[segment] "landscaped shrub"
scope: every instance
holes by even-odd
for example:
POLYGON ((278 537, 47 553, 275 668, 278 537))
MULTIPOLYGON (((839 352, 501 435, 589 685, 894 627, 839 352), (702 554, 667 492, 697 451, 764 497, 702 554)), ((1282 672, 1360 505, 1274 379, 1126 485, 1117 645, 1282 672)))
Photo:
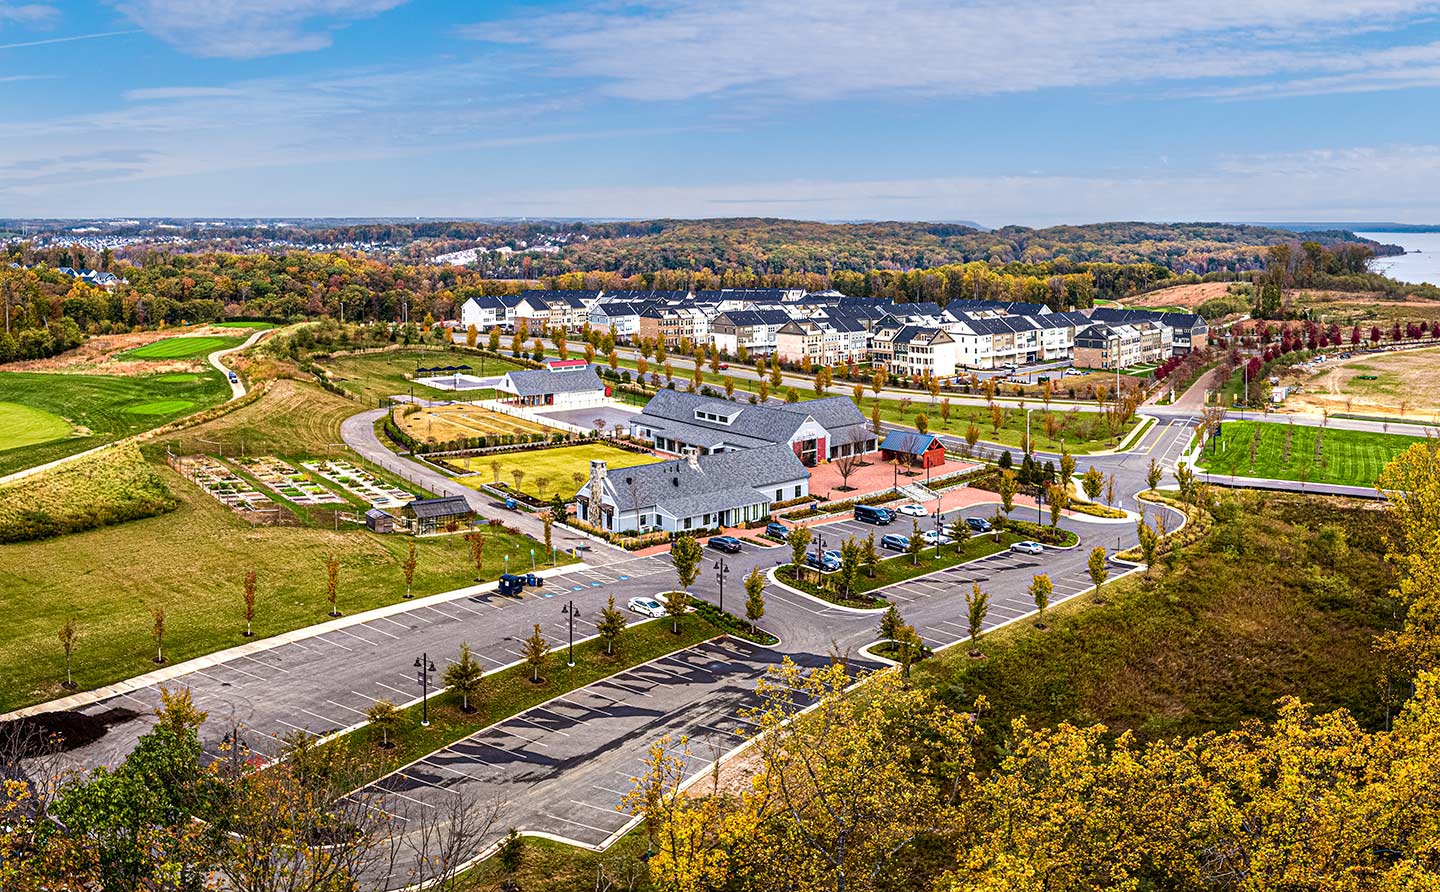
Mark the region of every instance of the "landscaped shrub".
POLYGON ((180 504, 154 468, 147 463, 136 446, 128 445, 110 449, 0 489, 0 542, 17 542, 51 537, 152 516, 173 510, 180 504))

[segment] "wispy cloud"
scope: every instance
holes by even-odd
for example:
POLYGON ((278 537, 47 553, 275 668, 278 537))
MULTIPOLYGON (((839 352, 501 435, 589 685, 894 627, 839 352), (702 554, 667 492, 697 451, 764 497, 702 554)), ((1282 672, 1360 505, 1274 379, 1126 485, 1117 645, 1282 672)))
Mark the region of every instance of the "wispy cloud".
POLYGON ((32 26, 37 25, 47 25, 59 18, 59 11, 56 7, 46 4, 16 4, 4 2, 0 2, 0 23, 15 23, 32 26))
POLYGON ((192 55, 229 58, 251 58, 315 50, 330 46, 333 31, 350 21, 370 17, 402 5, 407 0, 229 0, 225 2, 197 3, 192 0, 111 0, 118 10, 149 33, 192 55))
MULTIPOLYGON (((596 78, 610 94, 636 99, 674 100, 733 93, 824 99, 860 94, 987 95, 1081 86, 1101 87, 1170 81, 1212 81, 1231 84, 1262 78, 1286 80, 1355 71, 1373 54, 1351 44, 1357 35, 1401 28, 1428 20, 1440 12, 1437 0, 1212 0, 1206 3, 1157 3, 1150 0, 1038 0, 1020 5, 999 0, 739 0, 721 5, 705 0, 642 0, 630 4, 594 3, 566 13, 489 21, 463 27, 460 33, 473 39, 531 46, 543 51, 558 73, 596 78), (643 48, 643 65, 625 47, 643 48)), ((1413 61, 1400 58, 1406 49, 1383 51, 1394 68, 1422 67, 1429 48, 1415 47, 1413 61)))

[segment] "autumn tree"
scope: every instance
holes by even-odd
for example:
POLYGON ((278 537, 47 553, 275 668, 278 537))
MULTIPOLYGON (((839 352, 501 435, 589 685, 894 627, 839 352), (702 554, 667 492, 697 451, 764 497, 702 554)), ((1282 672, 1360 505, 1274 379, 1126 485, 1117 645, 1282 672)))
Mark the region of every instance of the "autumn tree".
POLYGON ((1147 486, 1149 490, 1156 490, 1163 479, 1163 471, 1161 466, 1157 460, 1152 457, 1149 462, 1147 467, 1146 476, 1147 486))
POLYGON ((482 573, 484 558, 484 549, 486 542, 486 537, 478 531, 465 532, 463 537, 469 548, 470 557, 475 569, 477 582, 482 573))
POLYGON ((606 656, 613 655, 615 642, 619 639, 628 625, 628 621, 624 613, 616 607, 613 593, 608 598, 607 605, 600 610, 597 631, 606 644, 606 656))
POLYGON ((401 565, 406 584, 406 588, 404 598, 408 599, 412 598, 412 590, 414 575, 418 564, 416 544, 412 539, 408 544, 408 550, 407 555, 401 565))
POLYGON ((1013 471, 1005 470, 1000 473, 997 483, 997 490, 1001 500, 1001 507, 1007 518, 1014 508, 1014 499, 1018 491, 1017 475, 1013 471))
POLYGON ((388 738, 389 731, 398 721, 400 713, 395 703, 387 698, 382 698, 373 702, 366 714, 367 721, 373 726, 380 729, 382 733, 381 747, 389 749, 392 745, 388 738))
POLYGON ((969 652, 970 656, 975 657, 981 656, 982 652, 978 650, 978 643, 984 631, 983 626, 988 615, 989 605, 989 594, 980 588, 979 583, 972 583, 972 591, 966 594, 967 617, 967 632, 971 646, 969 652))
POLYGON ((1032 582, 1027 589, 1037 610, 1037 618, 1036 627, 1042 629, 1046 628, 1044 620, 1045 612, 1049 605, 1053 590, 1053 584, 1048 574, 1039 574, 1032 577, 1032 582))
POLYGON ((541 683, 540 672, 551 650, 549 642, 543 635, 540 624, 536 623, 533 627, 533 633, 522 642, 522 657, 524 661, 532 670, 532 683, 537 684, 541 683))
POLYGON ((1090 579, 1095 589, 1095 601, 1102 601, 1102 587, 1109 575, 1106 550, 1100 546, 1096 546, 1090 552, 1087 563, 1087 568, 1090 579))
POLYGON ((1093 464, 1081 478, 1081 486, 1087 497, 1092 502, 1097 501, 1101 494, 1104 486, 1104 476, 1093 464))
POLYGON ((757 566, 744 578, 744 589, 746 594, 745 607, 745 615, 751 626, 752 635, 758 634, 757 622, 765 615, 765 601, 764 597, 765 579, 757 566))
POLYGON ((152 619, 152 638, 157 654, 153 661, 157 664, 163 664, 165 660, 163 652, 163 643, 166 630, 166 608, 162 605, 155 605, 150 608, 152 619))
POLYGON ((253 637, 252 625, 255 614, 257 573, 253 570, 247 570, 242 579, 242 595, 243 613, 246 625, 244 637, 253 637))
POLYGON ((797 526, 789 531, 786 541, 790 548, 795 578, 801 581, 804 577, 804 572, 806 552, 812 539, 812 533, 807 527, 797 526))
POLYGON ((62 686, 67 689, 73 689, 77 687, 73 681, 71 671, 74 648, 79 636, 79 627, 73 616, 68 616, 57 632, 57 638, 62 647, 65 661, 66 677, 62 686))

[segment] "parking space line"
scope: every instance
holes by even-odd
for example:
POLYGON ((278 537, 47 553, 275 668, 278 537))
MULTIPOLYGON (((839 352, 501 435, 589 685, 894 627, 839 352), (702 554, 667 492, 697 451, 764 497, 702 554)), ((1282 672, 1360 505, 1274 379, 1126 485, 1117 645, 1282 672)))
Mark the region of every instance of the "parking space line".
POLYGON ((367 716, 368 714, 364 711, 342 704, 332 700, 327 699, 324 701, 339 708, 358 714, 356 715, 367 716))
POLYGON ((546 813, 543 813, 543 816, 550 819, 585 828, 596 832, 605 834, 608 836, 611 831, 605 828, 597 827, 546 813))
POLYGON ((396 688, 390 685, 378 681, 374 683, 379 686, 384 687, 404 697, 410 697, 412 692, 410 692, 396 688))
POLYGON ((613 816, 624 814, 617 811, 612 807, 601 806, 575 799, 569 800, 574 804, 593 809, 606 813, 613 816))
POLYGON ((241 658, 264 667, 274 669, 284 674, 289 674, 290 670, 286 669, 274 664, 263 662, 247 655, 241 655, 241 658))
POLYGON ((353 649, 332 640, 322 635, 323 636, 318 636, 314 639, 339 648, 347 652, 353 652, 353 649))
POLYGON ((556 729, 549 728, 524 718, 522 714, 512 717, 511 721, 517 721, 548 733, 552 733, 567 737, 572 736, 567 732, 556 729))
POLYGON ((363 628, 386 636, 394 640, 398 640, 400 636, 380 628, 373 622, 362 624, 361 628, 363 628))
POLYGON ((327 726, 340 727, 341 725, 332 718, 318 714, 302 707, 297 707, 298 711, 303 712, 327 724, 327 726))
POLYGON ((418 799, 411 797, 397 791, 385 790, 373 784, 379 790, 381 796, 393 796, 413 802, 427 809, 432 809, 436 806, 418 799))

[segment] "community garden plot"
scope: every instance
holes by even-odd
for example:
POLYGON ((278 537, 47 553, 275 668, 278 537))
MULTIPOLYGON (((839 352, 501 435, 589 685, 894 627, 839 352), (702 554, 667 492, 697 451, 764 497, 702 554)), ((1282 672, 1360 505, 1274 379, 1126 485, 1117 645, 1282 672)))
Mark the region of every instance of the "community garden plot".
POLYGON ((275 457, 264 456, 256 458, 244 458, 237 460, 245 469, 267 487, 295 504, 304 505, 344 504, 345 500, 325 487, 311 480, 308 475, 295 469, 287 463, 275 457))
POLYGON ((216 459, 202 455, 178 457, 173 463, 178 471, 210 495, 230 508, 239 511, 272 510, 277 507, 269 497, 255 489, 251 483, 238 476, 232 470, 216 459))
POLYGON ((375 507, 384 508, 398 508, 416 499, 413 494, 385 483, 366 471, 356 467, 345 461, 319 461, 303 463, 304 467, 341 487, 350 493, 375 507))

